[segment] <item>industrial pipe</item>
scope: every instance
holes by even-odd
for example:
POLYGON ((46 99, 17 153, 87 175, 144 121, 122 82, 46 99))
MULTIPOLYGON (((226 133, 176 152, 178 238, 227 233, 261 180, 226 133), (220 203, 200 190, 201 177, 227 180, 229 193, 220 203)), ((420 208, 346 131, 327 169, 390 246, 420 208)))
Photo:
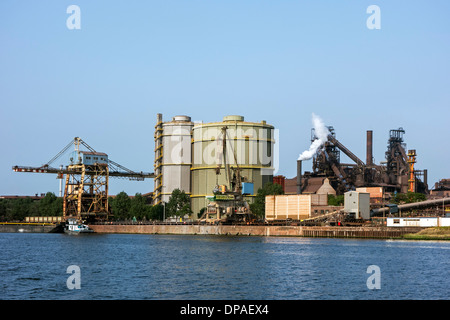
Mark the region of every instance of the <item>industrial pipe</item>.
POLYGON ((328 134, 328 139, 331 143, 337 147, 342 151, 351 159, 356 163, 361 166, 363 166, 365 165, 363 161, 361 160, 349 150, 335 138, 330 134, 329 136, 328 134))
MULTIPOLYGON (((398 205, 398 209, 400 210, 416 208, 421 207, 428 207, 438 205, 444 205, 450 203, 450 197, 446 197, 448 198, 435 199, 431 200, 427 200, 419 202, 410 203, 406 204, 398 205)), ((378 209, 373 209, 371 215, 374 216, 380 215, 384 213, 389 212, 390 208, 389 207, 386 207, 378 209)))

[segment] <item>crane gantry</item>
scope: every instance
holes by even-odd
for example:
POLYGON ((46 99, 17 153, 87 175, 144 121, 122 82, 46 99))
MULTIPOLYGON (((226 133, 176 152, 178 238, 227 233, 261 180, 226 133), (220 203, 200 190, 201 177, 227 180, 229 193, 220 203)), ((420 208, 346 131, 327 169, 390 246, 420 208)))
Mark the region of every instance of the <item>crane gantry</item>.
POLYGON ((65 176, 65 180, 63 208, 63 219, 74 218, 78 220, 107 219, 109 215, 108 196, 108 191, 109 177, 129 178, 130 180, 141 181, 147 178, 154 178, 154 173, 136 172, 131 170, 109 159, 107 153, 97 152, 79 137, 75 137, 72 141, 50 160, 45 164, 39 167, 19 166, 13 166, 13 171, 17 172, 44 173, 58 174, 57 178, 61 179, 65 176), (70 164, 65 167, 56 168, 51 165, 69 150, 72 145, 75 149, 70 156, 70 164), (85 147, 88 151, 79 150, 81 145, 85 147))

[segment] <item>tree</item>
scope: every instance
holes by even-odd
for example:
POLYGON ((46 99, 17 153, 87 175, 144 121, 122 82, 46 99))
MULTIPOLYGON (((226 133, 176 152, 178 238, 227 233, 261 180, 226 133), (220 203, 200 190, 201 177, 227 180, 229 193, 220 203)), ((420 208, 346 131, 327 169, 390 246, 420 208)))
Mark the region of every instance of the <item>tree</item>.
POLYGON ((192 212, 190 206, 190 197, 183 191, 179 189, 174 189, 169 200, 166 206, 166 216, 170 217, 173 216, 178 217, 182 217, 186 215, 190 215, 192 212))
POLYGON ((265 217, 265 199, 266 195, 279 195, 284 194, 284 192, 282 186, 278 184, 270 182, 268 182, 262 187, 264 188, 259 188, 256 196, 255 199, 254 203, 250 204, 251 211, 257 216, 261 218, 265 217))
POLYGON ((134 217, 139 220, 147 219, 149 215, 150 211, 150 206, 145 202, 147 202, 146 198, 141 195, 140 193, 136 193, 134 198, 130 201, 129 215, 130 217, 134 217))
POLYGON ((417 202, 420 201, 424 201, 426 200, 426 196, 425 195, 420 193, 416 193, 408 191, 406 194, 402 193, 396 193, 392 201, 392 202, 396 204, 409 203, 417 202))
POLYGON ((24 220, 26 216, 30 215, 29 214, 30 208, 32 205, 33 200, 30 200, 32 199, 28 197, 24 199, 16 199, 16 200, 12 202, 12 207, 10 213, 10 215, 7 215, 8 221, 19 220, 24 220))
POLYGON ((131 204, 131 200, 127 194, 123 191, 122 191, 114 198, 110 201, 110 205, 112 213, 116 219, 121 220, 127 219, 130 218, 129 213, 130 206, 131 204))
POLYGON ((7 204, 7 200, 3 199, 0 199, 0 221, 2 221, 2 222, 7 220, 6 217, 8 205, 7 204))
POLYGON ((55 216, 62 216, 63 214, 63 207, 64 199, 62 197, 58 197, 53 203, 53 211, 55 214, 55 216))
MULTIPOLYGON (((44 198, 42 198, 39 202, 37 207, 38 211, 36 215, 43 216, 61 216, 63 211, 63 200, 62 198, 58 198, 55 194, 51 192, 47 192, 44 198)), ((32 212, 29 212, 31 216, 32 214, 33 216, 32 212)), ((32 208, 29 210, 32 211, 32 208)))
POLYGON ((154 205, 149 208, 149 212, 148 219, 151 220, 163 220, 164 210, 164 206, 161 204, 156 204, 158 205, 154 205))

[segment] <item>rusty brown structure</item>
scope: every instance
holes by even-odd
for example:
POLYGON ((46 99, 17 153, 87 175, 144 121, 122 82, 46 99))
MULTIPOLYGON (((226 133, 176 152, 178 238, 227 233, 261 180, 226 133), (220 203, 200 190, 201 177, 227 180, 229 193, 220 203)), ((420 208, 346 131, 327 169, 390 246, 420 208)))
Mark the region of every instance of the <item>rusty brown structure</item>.
MULTIPOLYGON (((328 127, 329 133, 328 140, 313 158, 312 168, 312 172, 306 172, 299 178, 297 177, 297 193, 313 193, 317 186, 327 178, 337 194, 342 194, 350 190, 354 190, 360 187, 381 187, 387 192, 398 192, 405 193, 409 190, 411 185, 414 185, 414 191, 421 193, 428 193, 427 178, 427 170, 421 170, 411 169, 410 162, 408 162, 408 154, 403 138, 405 132, 402 128, 390 130, 389 134, 387 150, 385 153, 386 161, 376 165, 373 160, 373 131, 369 129, 366 133, 366 164, 337 139, 333 127, 328 127), (340 159, 340 152, 342 152, 351 159, 354 163, 342 163, 340 159)), ((313 132, 311 141, 314 141, 315 137, 313 132)), ((286 179, 286 187, 290 184, 286 179)))
POLYGON ((273 179, 273 183, 277 184, 281 186, 283 190, 283 192, 286 192, 285 185, 285 176, 281 175, 277 175, 279 176, 274 176, 273 179))

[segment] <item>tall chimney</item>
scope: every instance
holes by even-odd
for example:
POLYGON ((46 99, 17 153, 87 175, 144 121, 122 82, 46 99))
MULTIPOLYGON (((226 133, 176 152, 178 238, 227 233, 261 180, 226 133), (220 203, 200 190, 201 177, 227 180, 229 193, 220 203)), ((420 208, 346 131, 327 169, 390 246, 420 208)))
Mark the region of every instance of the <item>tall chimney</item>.
POLYGON ((297 160, 297 194, 301 194, 301 187, 302 169, 302 160, 297 160))
POLYGON ((368 130, 367 133, 367 144, 366 161, 366 165, 369 166, 373 165, 373 149, 372 151, 373 145, 373 132, 372 130, 368 130))

